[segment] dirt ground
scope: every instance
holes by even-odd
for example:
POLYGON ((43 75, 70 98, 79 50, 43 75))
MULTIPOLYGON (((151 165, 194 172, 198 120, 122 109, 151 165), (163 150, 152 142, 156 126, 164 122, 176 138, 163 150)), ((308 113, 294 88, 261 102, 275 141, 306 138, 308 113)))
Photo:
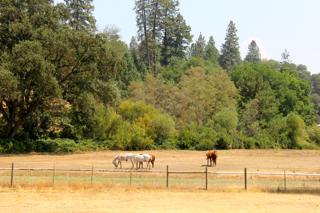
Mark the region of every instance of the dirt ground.
MULTIPOLYGON (((96 185, 92 188, 77 188, 65 187, 59 188, 32 186, 25 187, 17 186, 12 188, 7 185, 0 185, 0 212, 131 212, 198 212, 202 211, 209 212, 314 212, 320 212, 320 194, 312 193, 271 193, 251 190, 247 191, 214 192, 195 189, 181 190, 174 188, 141 188, 133 186, 117 187, 100 187, 96 185)), ((296 150, 218 150, 217 167, 208 167, 208 171, 229 172, 243 172, 245 167, 250 172, 276 172, 315 173, 320 173, 320 151, 296 150)), ((91 169, 93 164, 95 169, 115 169, 112 160, 119 151, 106 151, 72 154, 61 154, 57 155, 47 154, 7 155, 0 155, 0 168, 10 168, 12 163, 15 162, 15 168, 52 168, 55 164, 55 168, 64 168, 91 169)), ((133 152, 131 153, 150 153, 156 156, 155 166, 154 170, 165 170, 168 164, 171 171, 204 171, 206 166, 205 151, 167 151, 157 150, 155 151, 133 152)), ((124 161, 122 169, 131 169, 131 163, 124 161)))
POLYGON ((252 212, 256 213, 265 212, 271 213, 276 212, 289 212, 293 213, 297 212, 312 213, 320 212, 320 200, 319 195, 315 195, 303 194, 299 195, 289 194, 271 194, 258 192, 254 193, 250 192, 234 193, 185 192, 181 192, 168 190, 144 191, 112 191, 100 193, 92 192, 0 192, 0 200, 1 212, 22 212, 26 213, 43 212, 119 212, 214 212, 235 212, 239 213, 244 212, 252 212))
MULTIPOLYGON (((245 167, 250 172, 283 172, 284 170, 289 173, 293 172, 298 173, 320 173, 320 150, 309 150, 218 150, 217 167, 208 167, 208 171, 225 172, 243 172, 245 167)), ((116 169, 112 162, 116 155, 121 151, 104 151, 102 152, 93 152, 73 154, 43 154, 9 155, 0 155, 0 168, 11 168, 11 164, 14 162, 16 168, 53 168, 55 164, 55 168, 83 169, 91 169, 93 164, 95 169, 116 169)), ((202 151, 151 150, 153 151, 148 151, 130 152, 133 153, 147 153, 154 154, 156 157, 154 170, 160 170, 165 171, 168 164, 170 171, 204 171, 207 164, 205 156, 206 152, 202 151)), ((122 169, 130 169, 132 164, 128 162, 122 162, 122 169)))

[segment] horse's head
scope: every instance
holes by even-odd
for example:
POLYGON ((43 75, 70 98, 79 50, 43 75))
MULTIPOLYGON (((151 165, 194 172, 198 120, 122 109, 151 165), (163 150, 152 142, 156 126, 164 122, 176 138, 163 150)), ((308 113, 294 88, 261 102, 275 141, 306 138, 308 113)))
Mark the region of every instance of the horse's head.
POLYGON ((117 169, 117 167, 116 162, 114 160, 113 163, 117 169))
POLYGON ((129 157, 130 156, 126 156, 126 161, 128 161, 129 157))

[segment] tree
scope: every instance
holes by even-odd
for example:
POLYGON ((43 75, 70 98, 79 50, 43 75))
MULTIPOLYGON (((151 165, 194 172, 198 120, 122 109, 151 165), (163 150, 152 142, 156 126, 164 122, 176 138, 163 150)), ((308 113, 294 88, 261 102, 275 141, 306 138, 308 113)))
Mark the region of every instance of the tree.
POLYGON ((161 23, 161 29, 163 30, 163 34, 162 45, 161 53, 163 57, 162 62, 163 65, 167 66, 168 64, 168 60, 170 57, 170 53, 171 51, 169 47, 170 45, 170 41, 172 37, 174 32, 174 28, 173 23, 175 22, 175 18, 179 9, 178 8, 179 4, 180 4, 178 0, 165 0, 163 3, 163 9, 161 23))
POLYGON ((193 35, 191 35, 191 28, 190 26, 186 24, 186 22, 183 17, 179 12, 176 17, 174 17, 172 21, 172 26, 169 28, 171 29, 168 40, 167 54, 163 53, 167 55, 167 59, 171 58, 172 57, 177 57, 180 59, 185 59, 186 53, 186 51, 189 45, 192 41, 193 35))
POLYGON ((193 57, 198 57, 205 58, 206 48, 206 43, 204 35, 203 37, 200 31, 200 34, 197 40, 191 45, 189 53, 189 59, 193 57))
POLYGON ((225 39, 225 43, 221 45, 220 66, 228 72, 231 72, 234 66, 239 65, 240 65, 241 61, 238 41, 239 39, 236 34, 237 30, 234 23, 231 20, 228 26, 227 33, 225 39))
POLYGON ((281 54, 281 64, 285 66, 287 64, 293 62, 289 59, 290 55, 289 53, 286 48, 281 54))
POLYGON ((209 40, 206 46, 205 51, 205 60, 209 60, 213 62, 215 64, 217 64, 219 60, 220 54, 218 50, 215 45, 215 42, 212 35, 211 37, 210 35, 209 40))
POLYGON ((65 0, 66 4, 70 8, 71 16, 69 23, 71 27, 77 30, 95 30, 95 23, 96 21, 92 14, 93 9, 94 11, 94 7, 92 4, 93 0, 65 0))
POLYGON ((150 56, 149 43, 150 30, 151 29, 147 28, 147 23, 149 18, 148 7, 147 2, 148 4, 148 0, 136 0, 134 9, 136 13, 137 14, 136 19, 138 30, 138 37, 140 41, 143 41, 143 45, 145 45, 146 54, 148 69, 150 69, 151 65, 151 60, 150 56))
POLYGON ((261 61, 261 56, 259 48, 256 43, 255 40, 252 40, 248 47, 248 52, 244 60, 250 63, 254 63, 255 64, 261 61))
POLYGON ((238 66, 230 73, 231 79, 235 84, 239 91, 241 99, 238 106, 242 109, 245 109, 247 103, 254 99, 259 100, 259 116, 267 122, 279 114, 283 116, 286 116, 292 112, 296 113, 304 120, 307 125, 313 124, 314 120, 314 112, 313 105, 310 101, 309 96, 311 90, 307 81, 299 78, 297 72, 284 67, 281 68, 280 72, 271 67, 266 65, 248 64, 249 65, 238 66))
POLYGON ((111 49, 107 52, 106 41, 101 34, 95 34, 71 29, 65 23, 68 17, 67 10, 62 3, 54 6, 50 0, 36 0, 32 1, 18 1, 14 3, 10 1, 0 3, 1 22, 0 35, 0 75, 7 81, 0 81, 0 110, 6 123, 8 138, 14 138, 24 121, 30 116, 36 113, 36 109, 40 106, 49 106, 58 100, 63 99, 67 101, 72 105, 81 94, 87 94, 104 103, 112 103, 116 98, 118 93, 116 85, 110 81, 126 66, 121 58, 111 49))

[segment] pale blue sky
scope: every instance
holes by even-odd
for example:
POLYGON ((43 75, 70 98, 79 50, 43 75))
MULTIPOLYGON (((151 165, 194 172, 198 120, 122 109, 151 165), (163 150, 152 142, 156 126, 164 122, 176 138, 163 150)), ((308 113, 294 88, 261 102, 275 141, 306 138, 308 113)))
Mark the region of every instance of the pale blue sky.
MULTIPOLYGON (((221 45, 223 44, 229 22, 233 21, 238 31, 240 50, 242 58, 245 56, 251 39, 255 39, 259 46, 263 58, 271 58, 280 61, 282 52, 286 49, 289 51, 292 62, 296 64, 302 64, 307 65, 308 69, 312 74, 316 73, 320 73, 320 0, 227 0, 223 1, 205 0, 180 0, 180 12, 186 21, 191 27, 195 41, 201 32, 207 42, 211 34, 216 42, 216 47, 220 50, 221 45)), ((100 30, 104 29, 106 25, 114 25, 121 29, 122 40, 129 44, 131 37, 136 35, 136 24, 134 8, 134 0, 92 0, 95 7, 93 14, 97 21, 97 25, 100 30)), ((62 0, 55 0, 55 2, 65 2, 62 0)))

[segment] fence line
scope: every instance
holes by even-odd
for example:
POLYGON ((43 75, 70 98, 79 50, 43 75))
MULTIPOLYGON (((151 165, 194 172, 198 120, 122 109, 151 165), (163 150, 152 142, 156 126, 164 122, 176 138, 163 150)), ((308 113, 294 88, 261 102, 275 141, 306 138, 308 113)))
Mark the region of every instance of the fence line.
MULTIPOLYGON (((18 170, 39 171, 84 171, 93 172, 91 171, 98 172, 137 172, 156 173, 167 173, 167 171, 155 170, 115 170, 95 169, 67 169, 47 168, 14 168, 14 170, 18 170)), ((195 174, 200 173, 202 174, 207 172, 205 171, 168 171, 168 173, 175 173, 180 174, 178 173, 195 174)), ((254 175, 283 175, 284 173, 269 173, 251 172, 247 172, 247 174, 254 175)), ((287 175, 308 176, 320 176, 320 174, 316 174, 296 173, 285 173, 286 176, 287 175)), ((239 174, 243 176, 244 172, 209 172, 208 170, 208 174, 239 174)), ((12 170, 12 168, 0 168, 0 170, 12 170)))
POLYGON ((114 170, 98 169, 94 169, 94 165, 92 165, 92 169, 56 169, 55 165, 54 164, 54 168, 14 168, 14 163, 12 163, 12 168, 0 168, 0 170, 11 170, 11 186, 13 186, 14 172, 14 170, 19 170, 32 171, 46 171, 53 171, 53 184, 54 186, 55 175, 55 171, 67 171, 68 177, 70 171, 91 172, 91 186, 93 182, 93 173, 96 172, 110 172, 130 172, 130 186, 131 184, 132 174, 133 172, 137 172, 142 173, 142 172, 149 173, 166 173, 166 187, 169 188, 169 174, 205 174, 205 190, 209 189, 208 188, 208 173, 216 175, 217 174, 233 174, 244 175, 244 182, 245 186, 244 189, 247 190, 247 177, 248 173, 252 178, 252 175, 284 175, 284 188, 286 192, 286 176, 293 175, 302 176, 300 175, 307 176, 320 176, 320 174, 315 174, 293 173, 286 173, 284 170, 284 173, 271 173, 251 172, 247 172, 247 168, 244 168, 244 172, 208 172, 208 167, 206 167, 205 171, 169 171, 169 166, 167 165, 166 171, 162 171, 152 170, 154 171, 146 170, 114 170))

